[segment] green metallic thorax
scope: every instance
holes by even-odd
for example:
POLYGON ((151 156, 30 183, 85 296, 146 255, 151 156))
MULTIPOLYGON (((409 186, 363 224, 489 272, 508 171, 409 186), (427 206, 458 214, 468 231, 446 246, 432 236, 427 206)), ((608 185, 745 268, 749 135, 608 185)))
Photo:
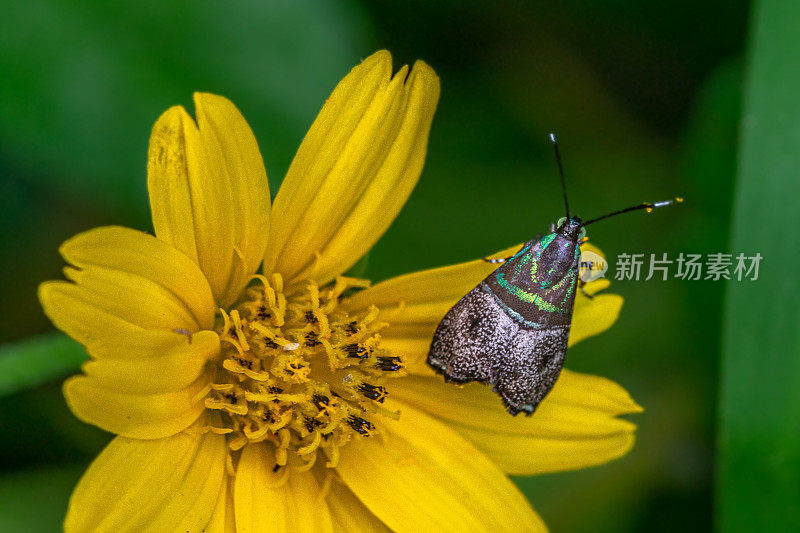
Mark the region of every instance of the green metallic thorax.
POLYGON ((538 328, 562 325, 568 326, 571 320, 579 269, 580 251, 578 244, 556 232, 544 236, 541 240, 528 242, 519 252, 500 267, 481 284, 482 288, 495 296, 512 316, 528 327, 538 328))

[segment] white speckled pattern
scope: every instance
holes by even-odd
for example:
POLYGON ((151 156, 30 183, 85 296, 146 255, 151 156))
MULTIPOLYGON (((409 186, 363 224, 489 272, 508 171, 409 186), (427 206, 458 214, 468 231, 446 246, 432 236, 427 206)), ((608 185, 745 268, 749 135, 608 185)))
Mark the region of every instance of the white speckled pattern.
POLYGON ((515 415, 523 411, 530 415, 553 386, 559 375, 564 362, 570 326, 541 329, 529 329, 521 325, 507 314, 495 296, 487 293, 479 285, 462 298, 445 316, 436 330, 428 357, 428 363, 448 380, 459 382, 479 381, 489 384, 502 398, 509 412, 515 415))

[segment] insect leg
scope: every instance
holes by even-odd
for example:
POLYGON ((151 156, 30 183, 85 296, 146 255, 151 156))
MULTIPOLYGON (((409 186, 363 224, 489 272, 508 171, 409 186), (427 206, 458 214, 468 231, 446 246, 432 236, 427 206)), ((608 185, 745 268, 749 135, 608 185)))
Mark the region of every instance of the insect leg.
MULTIPOLYGON (((492 259, 487 257, 481 257, 482 260, 488 263, 497 264, 501 264, 509 260, 515 256, 514 255, 503 258, 492 259)), ((533 241, 539 241, 544 236, 541 234, 539 234, 534 237, 533 241)))
POLYGON ((175 333, 179 333, 177 334, 185 335, 188 339, 190 345, 192 342, 192 334, 189 330, 181 328, 180 328, 172 330, 175 333))
POLYGON ((503 263, 507 261, 513 257, 514 256, 508 256, 510 257, 502 258, 498 258, 494 259, 485 257, 481 257, 482 260, 488 263, 499 264, 503 263))

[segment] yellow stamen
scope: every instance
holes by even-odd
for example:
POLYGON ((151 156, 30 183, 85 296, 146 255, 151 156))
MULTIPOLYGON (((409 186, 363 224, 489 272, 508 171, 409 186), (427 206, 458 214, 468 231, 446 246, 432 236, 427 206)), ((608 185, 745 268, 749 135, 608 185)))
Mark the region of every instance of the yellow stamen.
POLYGON ((329 468, 337 468, 340 456, 339 447, 334 445, 329 448, 329 459, 326 465, 329 468))
POLYGON ((379 331, 387 326, 379 319, 380 311, 374 306, 357 313, 345 311, 338 301, 348 290, 368 287, 369 281, 342 277, 323 289, 312 281, 286 296, 282 276, 252 276, 258 283, 245 290, 246 300, 233 310, 220 310, 219 337, 224 342, 216 382, 210 386, 204 405, 221 420, 205 430, 226 435, 230 451, 240 450, 249 443, 264 442, 273 447, 278 467, 297 472, 313 468, 320 449, 324 450, 329 468, 338 464, 339 448, 354 438, 364 438, 380 432, 376 422, 382 417, 396 418, 398 414, 381 406, 389 392, 388 378, 402 374, 402 361, 381 349, 379 331))

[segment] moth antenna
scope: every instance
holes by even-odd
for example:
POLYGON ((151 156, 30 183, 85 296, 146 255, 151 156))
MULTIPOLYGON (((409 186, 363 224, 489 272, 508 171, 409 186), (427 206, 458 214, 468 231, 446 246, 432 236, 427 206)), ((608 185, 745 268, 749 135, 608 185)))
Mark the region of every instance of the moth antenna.
POLYGON ((570 215, 565 179, 562 161, 560 154, 558 143, 554 134, 555 133, 550 133, 549 136, 554 148, 554 151, 559 170, 560 177, 561 181, 562 189, 566 212, 566 218, 569 219, 570 215))
POLYGON ((588 221, 581 224, 581 227, 584 227, 595 222, 628 212, 640 210, 645 210, 650 213, 654 209, 684 202, 682 197, 676 197, 672 199, 664 201, 652 203, 645 202, 639 205, 630 207, 610 213, 588 221))

